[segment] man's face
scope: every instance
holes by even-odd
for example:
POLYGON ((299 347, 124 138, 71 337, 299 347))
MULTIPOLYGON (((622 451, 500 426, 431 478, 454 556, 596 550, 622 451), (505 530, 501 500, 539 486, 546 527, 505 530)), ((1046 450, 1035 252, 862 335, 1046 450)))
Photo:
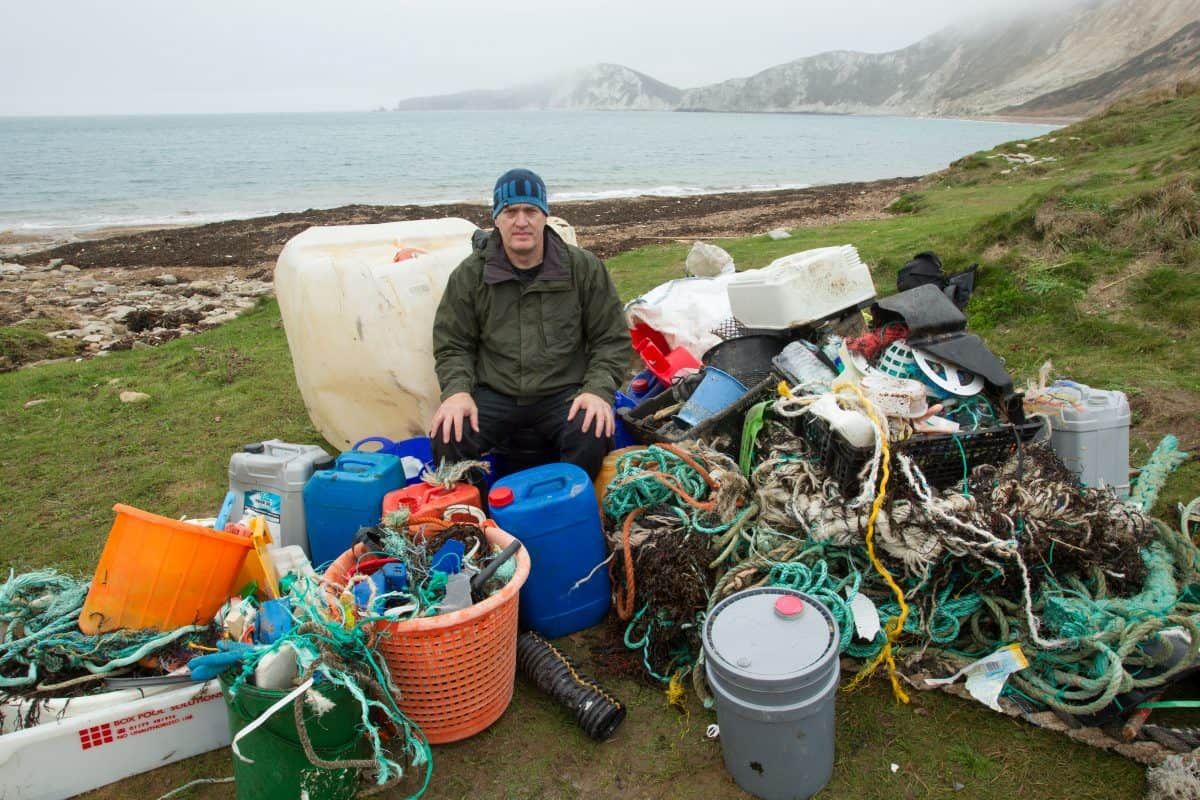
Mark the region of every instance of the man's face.
POLYGON ((542 243, 547 216, 535 206, 527 204, 514 204, 505 207, 495 219, 496 224, 506 248, 512 253, 520 255, 534 253, 542 243))

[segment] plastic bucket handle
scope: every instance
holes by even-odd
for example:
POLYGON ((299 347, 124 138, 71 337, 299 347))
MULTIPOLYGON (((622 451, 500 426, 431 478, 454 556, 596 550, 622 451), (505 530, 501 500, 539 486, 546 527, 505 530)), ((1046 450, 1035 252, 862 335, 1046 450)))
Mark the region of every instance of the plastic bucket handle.
POLYGON ((367 452, 389 453, 395 448, 396 444, 393 440, 380 436, 363 438, 352 446, 351 451, 359 451, 362 445, 369 443, 378 443, 380 446, 377 451, 369 451, 367 452))
POLYGON ((554 491, 560 491, 567 488, 567 481, 565 477, 559 476, 560 477, 551 478, 532 484, 527 488, 526 496, 534 494, 545 487, 549 487, 554 491))
POLYGON ((284 453, 297 454, 303 452, 304 446, 302 445, 286 443, 275 443, 267 446, 268 449, 275 452, 284 453))
POLYGON ((344 471, 353 472, 366 472, 376 466, 374 462, 367 460, 360 460, 349 458, 339 459, 337 466, 340 470, 347 467, 354 467, 358 469, 347 469, 344 471))

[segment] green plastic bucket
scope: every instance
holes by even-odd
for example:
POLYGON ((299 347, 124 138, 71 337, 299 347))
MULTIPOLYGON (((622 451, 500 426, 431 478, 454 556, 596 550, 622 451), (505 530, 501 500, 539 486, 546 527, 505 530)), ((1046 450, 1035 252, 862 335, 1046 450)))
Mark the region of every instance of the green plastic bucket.
MULTIPOLYGON (((354 796, 358 785, 358 774, 356 769, 323 769, 309 763, 296 729, 293 709, 290 705, 278 711, 261 726, 238 743, 239 751, 254 763, 247 763, 233 755, 233 769, 238 800, 296 800, 304 795, 315 800, 348 800, 354 796)), ((359 734, 360 708, 347 689, 326 683, 312 689, 333 703, 334 707, 319 717, 306 705, 304 709, 304 724, 316 754, 326 760, 347 760, 367 757, 369 743, 359 734)), ((236 734, 284 696, 285 692, 265 690, 243 684, 234 695, 229 692, 235 675, 226 671, 220 677, 232 735, 236 734)))

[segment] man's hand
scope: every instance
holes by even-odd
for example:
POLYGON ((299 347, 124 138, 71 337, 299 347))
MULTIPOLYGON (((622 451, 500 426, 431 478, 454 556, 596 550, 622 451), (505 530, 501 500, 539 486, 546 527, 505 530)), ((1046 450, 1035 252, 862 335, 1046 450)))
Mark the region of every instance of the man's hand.
POLYGON ((430 435, 431 439, 438 438, 440 428, 443 443, 449 443, 452 433, 455 442, 461 442, 464 429, 464 418, 469 418, 472 429, 477 433, 479 429, 478 418, 478 409, 470 393, 466 392, 459 392, 448 397, 439 407, 434 416, 431 424, 430 435))
POLYGON ((584 411, 584 416, 582 424, 582 432, 586 434, 594 424, 595 438, 609 438, 614 434, 615 423, 612 406, 597 395, 585 392, 575 397, 568 414, 568 421, 572 421, 580 410, 584 411))

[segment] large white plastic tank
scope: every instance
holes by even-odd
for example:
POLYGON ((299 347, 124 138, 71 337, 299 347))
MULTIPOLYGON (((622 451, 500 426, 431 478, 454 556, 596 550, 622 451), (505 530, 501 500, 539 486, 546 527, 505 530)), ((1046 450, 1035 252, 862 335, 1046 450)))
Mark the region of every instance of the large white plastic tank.
POLYGON ((450 218, 367 225, 314 227, 289 240, 278 258, 274 281, 298 385, 313 424, 330 443, 344 450, 369 435, 400 439, 424 434, 440 399, 432 349, 433 318, 450 273, 469 253, 476 226, 463 219, 450 218))

